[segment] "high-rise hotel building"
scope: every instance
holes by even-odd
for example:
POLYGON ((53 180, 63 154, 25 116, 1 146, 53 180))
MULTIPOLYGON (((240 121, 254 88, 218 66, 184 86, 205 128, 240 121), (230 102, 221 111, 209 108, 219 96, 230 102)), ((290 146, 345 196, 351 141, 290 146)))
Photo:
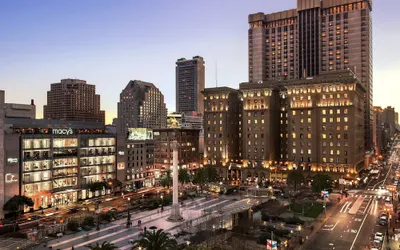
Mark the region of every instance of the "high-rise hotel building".
POLYGON ((223 87, 217 88, 208 88, 204 90, 205 114, 204 118, 205 138, 205 155, 204 163, 217 167, 224 178, 230 181, 245 180, 256 182, 270 177, 270 174, 283 176, 286 170, 297 168, 313 172, 329 172, 338 178, 343 175, 355 173, 364 166, 364 97, 367 90, 350 70, 322 73, 318 76, 305 79, 273 80, 258 83, 250 82, 240 84, 240 89, 236 90, 223 87))
POLYGON ((373 94, 372 81, 372 0, 297 0, 297 8, 270 14, 258 13, 249 15, 249 29, 248 33, 249 45, 249 82, 255 82, 271 80, 297 79, 315 76, 325 72, 348 69, 349 68, 354 72, 366 89, 365 104, 365 145, 367 150, 372 148, 372 137, 373 117, 372 98, 373 94))

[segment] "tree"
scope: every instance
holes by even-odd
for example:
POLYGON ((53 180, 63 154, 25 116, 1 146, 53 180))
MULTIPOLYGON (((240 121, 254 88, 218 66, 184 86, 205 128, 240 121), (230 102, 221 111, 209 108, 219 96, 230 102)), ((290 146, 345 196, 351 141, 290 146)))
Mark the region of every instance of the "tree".
POLYGON ((208 167, 205 167, 206 180, 208 182, 214 182, 218 181, 219 177, 217 171, 214 167, 210 166, 206 166, 208 167))
POLYGON ((203 186, 207 181, 205 170, 205 168, 200 168, 196 170, 193 180, 193 183, 199 185, 201 190, 203 189, 203 186))
POLYGON ((28 197, 24 196, 15 195, 4 204, 3 209, 3 210, 7 211, 11 211, 16 213, 18 214, 21 212, 24 205, 30 206, 34 206, 34 203, 32 199, 28 197))
POLYGON ((68 230, 73 231, 78 231, 79 225, 78 221, 74 219, 70 219, 67 224, 67 226, 68 230))
POLYGON ((171 238, 169 233, 164 232, 162 229, 160 229, 156 231, 154 230, 148 230, 143 234, 142 235, 141 239, 135 241, 133 244, 132 250, 137 250, 140 246, 142 249, 151 250, 173 250, 177 249, 177 244, 176 240, 171 238))
POLYGON ((92 216, 86 216, 83 221, 82 224, 83 225, 89 226, 93 226, 95 221, 94 217, 92 216))
POLYGON ((322 190, 326 190, 332 188, 333 181, 331 176, 330 176, 326 174, 317 174, 313 177, 311 187, 312 185, 312 191, 315 192, 321 192, 322 190))
POLYGON ((104 189, 109 189, 110 187, 110 185, 106 182, 96 182, 89 184, 88 187, 91 192, 100 191, 104 189))
POLYGON ((179 181, 182 185, 186 183, 190 182, 190 177, 189 172, 185 169, 181 169, 183 168, 179 169, 178 175, 178 179, 179 181))
POLYGON ((86 246, 88 248, 92 250, 112 250, 117 249, 119 248, 112 243, 110 243, 106 241, 105 241, 100 245, 97 241, 96 245, 92 245, 90 244, 86 246))
POLYGON ((294 186, 295 190, 297 190, 297 186, 304 182, 304 177, 301 171, 299 170, 294 170, 290 172, 289 173, 287 179, 288 183, 292 183, 294 186))
POLYGON ((169 189, 172 184, 172 181, 171 172, 169 169, 161 178, 160 183, 163 187, 167 187, 169 189))
POLYGON ((115 196, 115 189, 118 188, 119 188, 119 191, 121 191, 122 186, 122 182, 120 180, 116 179, 111 179, 111 177, 108 181, 109 186, 111 187, 114 194, 115 196))

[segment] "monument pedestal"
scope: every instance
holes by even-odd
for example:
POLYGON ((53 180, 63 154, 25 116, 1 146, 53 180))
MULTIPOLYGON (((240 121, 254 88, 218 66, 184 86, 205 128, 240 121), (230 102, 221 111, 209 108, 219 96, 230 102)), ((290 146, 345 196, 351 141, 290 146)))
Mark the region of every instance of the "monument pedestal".
POLYGON ((171 214, 170 215, 167 219, 168 221, 175 222, 182 221, 185 219, 181 216, 179 208, 179 204, 172 204, 171 210, 171 214))

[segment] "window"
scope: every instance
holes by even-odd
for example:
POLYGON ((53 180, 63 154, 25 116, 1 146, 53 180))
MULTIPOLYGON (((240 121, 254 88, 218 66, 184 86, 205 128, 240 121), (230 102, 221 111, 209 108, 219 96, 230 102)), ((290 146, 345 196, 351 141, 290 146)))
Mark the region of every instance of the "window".
POLYGON ((340 122, 341 118, 340 120, 340 117, 338 117, 336 118, 337 122, 340 122))
MULTIPOLYGON (((292 111, 292 115, 295 116, 296 115, 296 111, 292 111)), ((295 101, 295 96, 294 99, 295 101)))
POLYGON ((341 134, 339 132, 336 137, 338 139, 342 138, 341 137, 341 134))
POLYGON ((300 123, 304 123, 304 119, 300 119, 300 123))
POLYGON ((310 156, 311 154, 311 149, 308 149, 307 152, 310 156))
POLYGON ((326 158, 325 157, 322 159, 325 164, 326 162, 326 158))
POLYGON ((263 120, 262 118, 261 123, 264 124, 264 119, 263 120))
POLYGON ((334 152, 331 148, 330 153, 331 156, 332 154, 333 156, 334 152))
POLYGON ((348 117, 344 117, 344 122, 348 122, 348 117))
POLYGON ((344 135, 344 139, 348 139, 348 134, 346 132, 344 135))
POLYGON ((326 109, 322 110, 322 114, 325 115, 326 115, 326 110, 324 110, 326 109))
POLYGON ((337 126, 337 131, 340 131, 340 126, 337 126))
POLYGON ((311 115, 312 112, 310 111, 312 110, 308 110, 308 115, 311 115))
POLYGON ((296 138, 296 134, 294 133, 292 133, 292 138, 295 139, 296 138))
POLYGON ((322 118, 322 122, 325 123, 326 123, 326 118, 324 118, 326 117, 322 118))
POLYGON ((322 138, 325 139, 327 138, 326 134, 322 134, 322 138))
POLYGON ((326 131, 326 126, 322 126, 322 130, 325 131, 326 131))
POLYGON ((293 154, 296 154, 296 149, 292 149, 293 154))
POLYGON ((336 154, 339 155, 340 155, 340 150, 336 150, 336 154))
POLYGON ((344 109, 344 114, 348 114, 348 109, 346 109, 348 108, 344 109))
POLYGON ((344 127, 345 132, 346 131, 348 131, 348 126, 346 124, 344 127))
POLYGON ((300 154, 304 154, 304 150, 302 148, 300 151, 300 154))
POLYGON ((333 123, 334 122, 334 118, 332 117, 330 117, 329 120, 330 123, 333 123))
POLYGON ((331 114, 333 114, 333 110, 331 108, 329 111, 329 114, 333 115, 331 114))
POLYGON ((251 120, 248 120, 248 124, 251 124, 251 120))
POLYGON ((311 118, 308 118, 308 123, 311 123, 311 118))
POLYGON ((340 142, 337 142, 337 147, 340 147, 340 142))
POLYGON ((341 110, 339 109, 337 109, 337 114, 340 114, 341 112, 341 110))
POLYGON ((307 137, 309 139, 311 139, 311 134, 308 134, 307 137))

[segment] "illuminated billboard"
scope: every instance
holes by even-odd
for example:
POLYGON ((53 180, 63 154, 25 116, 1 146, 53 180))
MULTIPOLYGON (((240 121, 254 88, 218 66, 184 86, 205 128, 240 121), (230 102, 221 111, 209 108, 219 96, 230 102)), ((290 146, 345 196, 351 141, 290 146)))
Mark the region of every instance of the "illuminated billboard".
POLYGON ((117 169, 120 170, 126 169, 125 168, 125 163, 123 162, 119 162, 117 165, 117 169))
POLYGON ((167 128, 181 128, 182 124, 181 126, 182 118, 182 114, 168 114, 167 119, 167 128))
POLYGON ((129 135, 128 136, 128 140, 149 140, 153 139, 153 130, 148 128, 128 128, 129 135))

